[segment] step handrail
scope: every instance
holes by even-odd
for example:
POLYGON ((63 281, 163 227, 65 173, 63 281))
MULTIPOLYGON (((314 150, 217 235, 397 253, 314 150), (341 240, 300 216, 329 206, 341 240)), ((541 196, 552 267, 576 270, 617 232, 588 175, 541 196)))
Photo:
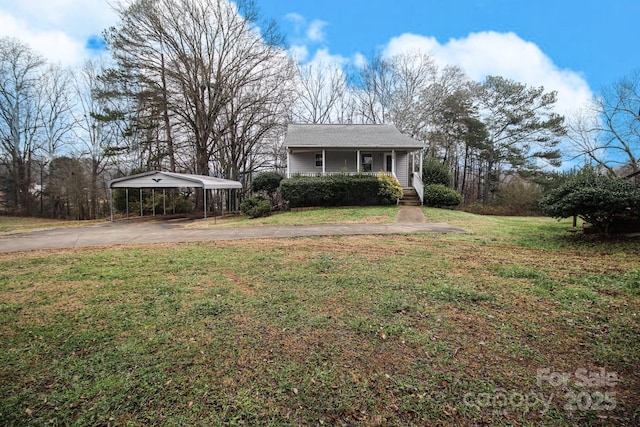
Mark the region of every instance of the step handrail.
POLYGON ((421 206, 424 202, 424 184, 419 174, 414 172, 412 181, 413 187, 416 191, 420 200, 421 206))

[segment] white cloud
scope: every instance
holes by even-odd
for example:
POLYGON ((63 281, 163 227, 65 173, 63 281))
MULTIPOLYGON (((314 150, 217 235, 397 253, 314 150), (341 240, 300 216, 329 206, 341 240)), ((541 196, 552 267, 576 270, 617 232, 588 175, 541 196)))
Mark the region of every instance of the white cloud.
POLYGON ((285 15, 285 19, 292 23, 294 25, 295 31, 296 33, 300 33, 303 26, 306 25, 306 21, 304 17, 296 13, 289 13, 285 15))
POLYGON ((27 44, 35 51, 52 62, 66 64, 78 62, 83 54, 83 45, 76 40, 74 40, 62 31, 55 30, 51 31, 30 31, 26 24, 17 20, 12 16, 0 12, 0 36, 14 37, 27 44))
POLYGON ((366 57, 362 54, 362 53, 358 52, 352 56, 351 61, 357 68, 362 68, 366 65, 367 61, 366 57))
POLYGON ((324 27, 326 27, 327 23, 323 21, 319 20, 313 20, 309 25, 306 32, 307 38, 312 42, 324 42, 325 38, 324 27))
POLYGON ((340 55, 335 55, 330 53, 328 48, 323 48, 317 50, 314 55, 309 62, 318 65, 322 65, 331 67, 333 66, 337 66, 341 67, 347 64, 348 60, 344 57, 340 55))
POLYGON ((289 13, 284 18, 291 23, 294 29, 289 50, 291 57, 299 63, 303 64, 310 60, 313 61, 313 57, 317 56, 318 54, 323 55, 320 51, 324 49, 324 45, 326 41, 326 35, 324 30, 328 23, 321 20, 315 20, 308 22, 303 16, 296 13, 289 13), (316 49, 315 53, 310 53, 316 49))
POLYGON ((15 37, 26 43, 34 50, 53 62, 68 65, 76 65, 94 53, 86 48, 87 40, 92 36, 99 35, 106 28, 116 22, 115 14, 105 0, 23 0, 0 6, 0 37, 15 37))
POLYGON ((309 54, 308 48, 304 45, 292 45, 289 49, 289 53, 292 58, 296 61, 300 63, 302 63, 306 62, 307 58, 308 58, 309 54))
POLYGON ((404 34, 390 40, 384 51, 385 56, 420 51, 430 54, 440 65, 448 64, 460 66, 473 80, 482 81, 487 75, 497 75, 533 86, 544 86, 546 91, 554 90, 558 92, 557 111, 562 114, 569 114, 589 103, 594 96, 585 79, 578 72, 559 68, 536 44, 524 40, 513 33, 482 32, 471 34, 464 38, 450 40, 443 45, 434 38, 411 34, 404 34))

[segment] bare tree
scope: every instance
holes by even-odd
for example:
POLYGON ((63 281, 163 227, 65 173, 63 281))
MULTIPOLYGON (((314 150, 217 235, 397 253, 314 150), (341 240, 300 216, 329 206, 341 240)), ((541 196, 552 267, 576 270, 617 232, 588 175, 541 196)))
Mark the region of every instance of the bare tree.
MULTIPOLYGON (((259 155, 265 150, 260 146, 267 145, 277 135, 283 132, 286 125, 286 120, 294 97, 292 68, 286 59, 282 58, 281 62, 277 62, 268 70, 264 70, 260 78, 252 85, 245 85, 238 90, 235 97, 226 104, 224 114, 220 119, 225 121, 217 128, 226 130, 220 137, 219 151, 216 156, 221 172, 230 179, 237 180, 243 175, 250 177, 252 173, 265 167, 270 159, 259 155)), ((245 183, 248 188, 249 180, 245 183)))
POLYGON ((594 102, 584 108, 577 110, 567 117, 567 138, 571 144, 568 153, 574 156, 573 158, 584 157, 588 162, 592 162, 607 167, 613 174, 613 168, 607 165, 605 159, 606 151, 601 147, 598 139, 602 128, 602 124, 599 117, 597 106, 594 99, 594 102))
POLYGON ((339 109, 341 105, 341 101, 346 95, 347 87, 344 73, 338 64, 330 64, 313 62, 306 65, 298 67, 298 86, 296 103, 293 109, 293 117, 296 122, 320 124, 340 121, 341 115, 339 109))
POLYGON ((358 112, 366 123, 393 123, 400 131, 417 139, 424 140, 426 136, 425 131, 426 126, 423 107, 421 98, 423 94, 433 83, 437 72, 437 68, 434 61, 430 56, 417 52, 389 57, 377 55, 364 65, 352 78, 352 95, 356 102, 358 112))
POLYGON ((73 144, 73 136, 76 123, 73 112, 75 107, 75 99, 72 94, 73 78, 73 73, 70 69, 66 69, 56 65, 49 65, 42 77, 40 94, 43 98, 42 111, 42 126, 41 130, 42 148, 36 162, 39 169, 40 195, 40 214, 45 215, 45 205, 49 212, 54 203, 54 195, 50 190, 55 187, 51 181, 53 169, 53 161, 63 146, 73 144), (45 203, 45 192, 48 193, 45 203))
POLYGON ((394 76, 392 64, 380 55, 377 55, 366 63, 351 79, 352 94, 356 100, 356 107, 357 113, 361 118, 361 122, 372 124, 385 123, 390 105, 393 80, 394 76))
POLYGON ((11 38, 0 38, 0 134, 1 160, 6 171, 5 186, 8 207, 26 214, 31 214, 33 196, 31 192, 32 180, 32 161, 42 142, 39 138, 42 125, 42 77, 45 65, 44 59, 31 50, 26 44, 11 38))
POLYGON ((160 93, 161 106, 157 110, 164 112, 164 124, 168 129, 176 127, 187 134, 195 159, 194 172, 209 175, 212 163, 231 137, 240 141, 245 137, 237 134, 238 128, 228 128, 233 122, 228 115, 240 105, 246 105, 246 95, 257 87, 262 79, 270 79, 276 70, 285 72, 290 63, 282 54, 280 34, 272 23, 257 27, 257 14, 251 1, 232 2, 225 0, 137 0, 117 7, 122 22, 107 33, 108 43, 120 68, 153 94, 160 93))
POLYGON ((54 158, 61 147, 66 144, 70 144, 75 124, 75 120, 73 116, 73 111, 77 105, 71 89, 73 85, 73 74, 70 69, 65 69, 55 65, 50 65, 43 75, 42 86, 41 92, 45 102, 44 102, 42 114, 43 128, 43 138, 46 142, 45 150, 48 162, 54 158))
POLYGON ((99 201, 104 198, 107 177, 103 174, 111 159, 127 151, 127 147, 118 144, 122 133, 120 108, 110 107, 105 99, 98 95, 109 90, 104 87, 105 83, 100 77, 104 70, 104 66, 100 61, 88 60, 77 74, 75 82, 75 94, 78 102, 76 135, 78 142, 76 148, 78 157, 86 159, 86 164, 89 170, 87 176, 89 181, 85 182, 89 196, 89 218, 95 218, 99 216, 99 201))
POLYGON ((415 53, 395 56, 386 60, 391 70, 392 79, 389 88, 386 121, 393 123, 402 132, 418 140, 425 141, 427 136, 427 131, 431 120, 429 116, 430 111, 425 104, 425 93, 434 86, 438 70, 433 59, 429 56, 421 53, 415 53))
POLYGON ((590 147, 585 145, 584 153, 599 164, 613 172, 625 176, 633 175, 640 183, 640 70, 636 70, 603 90, 601 95, 596 99, 596 107, 602 124, 599 130, 597 143, 590 147))

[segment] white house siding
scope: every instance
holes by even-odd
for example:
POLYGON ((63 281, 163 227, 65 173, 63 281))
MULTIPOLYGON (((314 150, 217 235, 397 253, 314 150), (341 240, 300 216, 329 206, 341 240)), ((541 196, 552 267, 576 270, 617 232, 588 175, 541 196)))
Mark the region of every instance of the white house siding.
POLYGON ((409 157, 407 152, 396 152, 396 176, 398 180, 403 187, 407 187, 410 186, 409 181, 409 157))
POLYGON ((322 173, 322 168, 315 166, 315 152, 301 152, 299 153, 290 153, 289 158, 290 174, 292 175, 296 173, 306 173, 315 172, 322 173))
MULTIPOLYGON (((333 151, 325 150, 325 172, 332 173, 347 171, 348 172, 357 172, 357 151, 333 151)), ((299 173, 307 174, 322 173, 322 168, 315 165, 315 154, 323 152, 319 150, 320 151, 289 153, 290 176, 299 173)), ((409 157, 407 151, 395 151, 396 163, 395 171, 397 178, 402 186, 409 186, 409 157)), ((360 150, 360 156, 367 154, 372 154, 373 163, 371 172, 385 171, 385 160, 386 156, 392 153, 389 151, 382 151, 360 150)))

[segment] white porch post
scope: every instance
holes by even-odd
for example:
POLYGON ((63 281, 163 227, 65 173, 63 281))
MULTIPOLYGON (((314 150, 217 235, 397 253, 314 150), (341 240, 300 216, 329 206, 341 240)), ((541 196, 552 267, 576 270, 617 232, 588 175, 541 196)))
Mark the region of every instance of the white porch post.
POLYGON ((360 173, 361 169, 361 159, 360 150, 356 150, 357 159, 356 163, 357 167, 356 169, 356 173, 360 173))
POLYGON ((287 178, 289 178, 291 177, 290 166, 290 150, 288 149, 286 150, 287 158, 287 169, 286 174, 287 178))
POLYGON ((419 158, 419 175, 420 179, 422 179, 423 173, 423 161, 424 153, 421 149, 420 151, 419 158))
POLYGON ((326 150, 323 149, 322 152, 322 175, 325 176, 326 174, 326 150))
POLYGON ((396 176, 396 154, 395 150, 392 150, 391 154, 392 160, 392 167, 391 171, 393 176, 396 176))

